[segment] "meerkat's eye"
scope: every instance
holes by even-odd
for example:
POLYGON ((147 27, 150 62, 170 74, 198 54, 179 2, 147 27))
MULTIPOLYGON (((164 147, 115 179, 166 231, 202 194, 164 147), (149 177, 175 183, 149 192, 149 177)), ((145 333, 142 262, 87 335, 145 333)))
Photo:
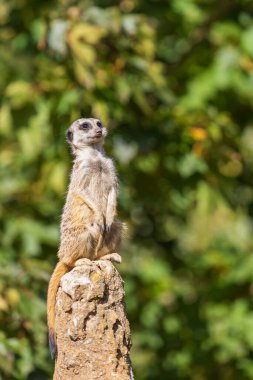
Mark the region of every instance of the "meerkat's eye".
POLYGON ((85 130, 89 128, 89 123, 85 122, 84 122, 80 124, 79 128, 83 130, 85 130))
POLYGON ((97 125, 100 129, 101 128, 103 127, 102 123, 99 121, 98 120, 97 125))

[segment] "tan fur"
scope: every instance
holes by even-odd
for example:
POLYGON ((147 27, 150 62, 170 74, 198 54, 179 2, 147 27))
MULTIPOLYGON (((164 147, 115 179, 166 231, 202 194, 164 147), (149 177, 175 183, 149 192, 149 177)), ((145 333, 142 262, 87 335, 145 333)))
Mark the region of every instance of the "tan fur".
POLYGON ((60 262, 58 262, 54 270, 53 274, 51 278, 53 281, 51 280, 49 284, 48 290, 47 309, 48 323, 49 341, 50 349, 52 357, 56 356, 55 355, 55 348, 56 350, 55 341, 55 333, 54 329, 55 321, 55 310, 56 296, 61 277, 68 272, 71 268, 60 262))
POLYGON ((102 146, 106 135, 106 130, 98 119, 79 119, 72 124, 67 132, 68 139, 75 157, 67 196, 61 220, 61 231, 60 244, 58 252, 59 261, 51 278, 48 291, 48 326, 49 330, 51 351, 53 355, 56 348, 54 325, 55 315, 55 300, 61 276, 74 267, 77 260, 84 258, 94 260, 104 258, 112 261, 121 262, 120 257, 117 253, 122 237, 122 224, 116 217, 116 201, 118 182, 114 166, 112 160, 106 156, 102 146), (83 129, 85 124, 89 126, 83 129))

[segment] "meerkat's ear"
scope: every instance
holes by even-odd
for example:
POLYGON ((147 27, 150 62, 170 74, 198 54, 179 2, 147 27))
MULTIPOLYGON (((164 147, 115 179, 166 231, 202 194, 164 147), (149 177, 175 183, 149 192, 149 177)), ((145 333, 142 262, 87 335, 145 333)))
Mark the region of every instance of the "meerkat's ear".
POLYGON ((68 143, 71 143, 73 139, 73 132, 72 131, 68 129, 66 133, 66 138, 68 143))

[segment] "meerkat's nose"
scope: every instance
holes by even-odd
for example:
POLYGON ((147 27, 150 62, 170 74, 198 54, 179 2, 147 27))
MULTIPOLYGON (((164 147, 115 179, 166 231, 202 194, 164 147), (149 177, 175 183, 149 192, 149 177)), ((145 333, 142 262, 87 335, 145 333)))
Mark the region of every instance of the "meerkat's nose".
POLYGON ((99 128, 97 131, 96 129, 96 133, 98 136, 102 136, 102 132, 99 128))

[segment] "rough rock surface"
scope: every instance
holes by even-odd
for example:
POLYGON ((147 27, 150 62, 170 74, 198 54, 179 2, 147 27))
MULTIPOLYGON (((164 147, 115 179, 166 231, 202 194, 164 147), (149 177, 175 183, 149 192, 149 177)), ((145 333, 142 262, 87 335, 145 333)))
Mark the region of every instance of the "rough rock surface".
POLYGON ((123 282, 118 272, 110 261, 103 260, 89 262, 75 268, 70 272, 62 277, 57 297, 56 312, 56 327, 58 355, 55 366, 54 380, 102 380, 132 380, 133 376, 129 354, 131 343, 129 324, 125 314, 123 282))

